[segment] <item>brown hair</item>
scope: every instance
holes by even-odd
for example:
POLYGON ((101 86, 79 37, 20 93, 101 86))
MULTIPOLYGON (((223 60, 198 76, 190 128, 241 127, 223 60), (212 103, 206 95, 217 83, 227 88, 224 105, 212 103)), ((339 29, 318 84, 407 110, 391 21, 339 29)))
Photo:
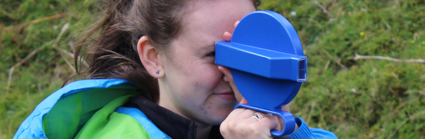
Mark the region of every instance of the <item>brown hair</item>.
MULTIPOLYGON (((136 48, 138 40, 143 36, 148 36, 150 43, 155 47, 161 50, 165 50, 173 38, 177 36, 181 27, 181 23, 184 13, 183 8, 187 0, 107 0, 107 4, 105 12, 105 17, 81 39, 75 51, 74 61, 78 72, 78 56, 85 41, 93 35, 96 31, 100 30, 100 34, 90 46, 89 57, 90 55, 90 65, 86 72, 90 73, 89 78, 95 79, 116 78, 125 79, 135 84, 145 93, 141 94, 153 102, 158 102, 159 98, 159 90, 157 81, 152 77, 148 73, 140 61, 136 48)), ((255 6, 260 5, 260 0, 253 0, 255 6)))

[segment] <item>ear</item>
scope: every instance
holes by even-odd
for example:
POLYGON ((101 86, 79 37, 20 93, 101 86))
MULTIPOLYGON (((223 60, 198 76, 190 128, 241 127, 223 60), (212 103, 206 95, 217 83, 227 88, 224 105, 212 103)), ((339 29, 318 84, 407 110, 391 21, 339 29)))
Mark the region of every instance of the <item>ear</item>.
POLYGON ((143 65, 147 71, 152 77, 156 78, 160 78, 164 76, 165 74, 163 68, 163 66, 160 61, 160 54, 158 50, 150 43, 148 37, 146 36, 142 36, 139 40, 137 45, 137 49, 139 57, 143 65))

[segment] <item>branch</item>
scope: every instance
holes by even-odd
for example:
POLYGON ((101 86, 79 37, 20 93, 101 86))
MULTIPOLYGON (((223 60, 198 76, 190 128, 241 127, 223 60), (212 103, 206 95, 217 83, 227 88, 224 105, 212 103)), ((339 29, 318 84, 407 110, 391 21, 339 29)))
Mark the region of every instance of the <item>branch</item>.
POLYGON ((324 13, 329 15, 330 17, 334 16, 330 13, 329 13, 327 9, 317 1, 314 2, 314 3, 321 8, 324 13))
POLYGON ((399 59, 388 57, 380 56, 376 56, 360 55, 357 54, 353 57, 349 57, 348 59, 358 60, 359 59, 372 59, 385 60, 394 62, 398 62, 415 63, 425 63, 425 60, 423 59, 399 59))
POLYGON ((69 63, 69 62, 65 57, 62 51, 60 50, 62 49, 60 49, 56 47, 54 47, 58 49, 61 55, 64 59, 68 66, 72 69, 75 74, 76 72, 76 71, 75 67, 71 66, 73 65, 69 63))
MULTIPOLYGON (((55 49, 56 49, 61 52, 72 58, 74 58, 74 54, 68 51, 55 47, 55 49)), ((85 66, 89 67, 89 65, 82 57, 78 56, 78 60, 80 60, 85 66)))
POLYGON ((330 57, 340 66, 344 69, 347 70, 347 67, 345 66, 341 63, 340 62, 340 61, 335 58, 331 55, 325 50, 323 48, 323 52, 330 57))
POLYGON ((15 20, 19 20, 18 19, 9 13, 3 10, 2 9, 2 13, 9 17, 10 18, 15 20))
POLYGON ((19 66, 25 62, 30 58, 36 54, 37 52, 43 48, 44 48, 44 46, 50 43, 52 43, 52 41, 49 42, 34 50, 23 59, 21 60, 16 64, 9 69, 9 71, 10 71, 19 66))
POLYGON ((62 26, 61 31, 55 40, 55 44, 57 47, 57 43, 60 39, 64 32, 68 29, 70 24, 68 22, 66 23, 62 26))
MULTIPOLYGON (((74 69, 72 70, 76 72, 76 70, 66 59, 63 54, 64 53, 72 58, 74 58, 74 54, 65 50, 59 48, 57 44, 57 43, 60 39, 64 32, 68 29, 70 24, 69 23, 65 23, 62 28, 60 33, 57 37, 55 41, 55 46, 54 48, 58 50, 64 58, 67 64, 72 68, 74 69)), ((78 59, 82 61, 82 62, 85 66, 89 67, 88 63, 83 59, 79 56, 78 55, 78 59)))
MULTIPOLYGON (((30 58, 33 56, 46 45, 45 43, 44 45, 43 45, 38 48, 34 50, 23 59, 21 60, 16 64, 11 67, 8 71, 9 71, 8 80, 7 86, 6 89, 6 94, 8 94, 10 88, 11 80, 13 72, 13 70, 17 67, 21 65, 25 62, 30 58)), ((48 44, 54 42, 52 41, 51 41, 47 43, 48 44)))

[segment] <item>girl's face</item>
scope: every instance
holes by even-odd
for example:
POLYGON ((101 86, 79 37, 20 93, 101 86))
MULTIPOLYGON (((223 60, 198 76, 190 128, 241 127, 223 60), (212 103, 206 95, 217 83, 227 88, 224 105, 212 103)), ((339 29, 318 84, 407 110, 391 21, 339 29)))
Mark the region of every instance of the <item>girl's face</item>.
POLYGON ((160 105, 187 118, 191 119, 204 124, 217 125, 221 123, 233 109, 237 102, 233 92, 228 83, 223 80, 223 74, 219 71, 214 59, 215 42, 223 39, 223 35, 224 31, 233 32, 234 27, 234 23, 249 13, 256 10, 251 0, 200 0, 198 1, 191 1, 185 8, 185 13, 180 34, 172 41, 170 46, 165 55, 161 55, 162 66, 166 75, 159 79, 160 89, 160 105))

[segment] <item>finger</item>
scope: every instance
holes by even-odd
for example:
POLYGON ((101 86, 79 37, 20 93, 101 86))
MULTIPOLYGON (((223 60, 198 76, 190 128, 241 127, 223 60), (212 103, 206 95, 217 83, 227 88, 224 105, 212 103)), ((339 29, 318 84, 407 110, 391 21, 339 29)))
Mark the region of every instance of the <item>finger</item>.
POLYGON ((249 117, 246 118, 250 120, 252 119, 255 119, 255 121, 260 121, 265 118, 268 117, 274 116, 273 115, 266 113, 261 112, 249 109, 246 110, 251 112, 253 113, 248 113, 252 115, 249 117), (256 117, 257 115, 257 119, 256 117))
POLYGON ((261 120, 259 120, 253 116, 252 116, 249 118, 244 120, 243 122, 247 123, 251 123, 246 125, 250 125, 252 131, 249 131, 249 133, 260 134, 261 136, 261 138, 270 138, 272 137, 270 131, 275 128, 276 124, 277 125, 276 121, 277 123, 276 119, 273 118, 273 115, 265 113, 259 112, 255 112, 255 113, 259 118, 261 120))
POLYGON ((235 29, 236 27, 239 23, 241 21, 236 21, 234 24, 235 29))
MULTIPOLYGON (((226 31, 225 33, 224 31, 223 38, 226 42, 227 41, 231 41, 232 35, 232 33, 226 31)), ((236 28, 236 27, 239 23, 239 21, 236 21, 234 24, 234 28, 236 28)))
POLYGON ((238 102, 240 102, 240 104, 245 104, 249 102, 245 100, 238 89, 233 79, 233 77, 231 73, 231 70, 228 68, 222 66, 218 66, 218 69, 222 72, 223 72, 224 75, 223 80, 227 82, 229 82, 230 85, 233 91, 238 102))
MULTIPOLYGON (((279 122, 278 127, 275 129, 280 131, 283 130, 285 125, 284 126, 284 122, 283 119, 279 116, 275 116, 278 118, 279 122)), ((289 104, 285 105, 284 105, 281 107, 282 111, 288 111, 289 113, 290 107, 289 109, 289 104)))
MULTIPOLYGON (((253 113, 256 114, 257 114, 260 120, 260 121, 265 122, 273 122, 269 124, 270 123, 265 123, 264 126, 268 127, 271 131, 272 129, 282 131, 284 126, 283 120, 279 117, 281 116, 274 115, 269 113, 257 112, 253 113)), ((253 117, 253 119, 257 119, 255 118, 253 117)))
POLYGON ((237 118, 238 117, 248 109, 242 108, 238 108, 234 110, 227 116, 228 117, 224 120, 226 121, 233 120, 237 118))
POLYGON ((223 37, 224 40, 229 41, 231 40, 232 36, 232 34, 228 32, 224 32, 223 37))
POLYGON ((277 126, 273 129, 281 131, 283 130, 285 125, 284 124, 283 120, 280 116, 272 115, 277 119, 278 122, 277 126))
POLYGON ((232 80, 233 80, 232 73, 231 75, 231 70, 228 68, 222 66, 218 66, 218 69, 222 72, 223 72, 225 78, 222 78, 227 82, 228 82, 232 80))
POLYGON ((248 102, 245 98, 241 96, 242 97, 240 102, 238 103, 241 104, 248 104, 248 102))
POLYGON ((260 116, 261 115, 257 113, 259 112, 255 112, 255 113, 243 120, 243 122, 254 125, 255 127, 255 123, 262 121, 260 120, 265 117, 260 116), (259 117, 263 117, 261 118, 259 117))
MULTIPOLYGON (((241 108, 246 110, 244 111, 243 112, 239 114, 238 118, 241 119, 256 119, 252 117, 254 116, 253 115, 256 113, 259 113, 259 112, 249 109, 241 108)), ((260 114, 256 114, 258 115, 260 114)))
POLYGON ((264 113, 258 112, 255 113, 260 117, 259 126, 266 128, 270 130, 275 129, 279 130, 279 121, 277 117, 271 114, 264 113))
POLYGON ((277 123, 276 127, 272 128, 273 129, 281 131, 283 130, 284 124, 283 120, 280 116, 268 113, 266 113, 268 118, 269 116, 270 118, 271 119, 275 122, 277 123))
POLYGON ((288 111, 289 113, 290 107, 289 109, 289 104, 285 105, 283 105, 282 108, 283 111, 288 111))

